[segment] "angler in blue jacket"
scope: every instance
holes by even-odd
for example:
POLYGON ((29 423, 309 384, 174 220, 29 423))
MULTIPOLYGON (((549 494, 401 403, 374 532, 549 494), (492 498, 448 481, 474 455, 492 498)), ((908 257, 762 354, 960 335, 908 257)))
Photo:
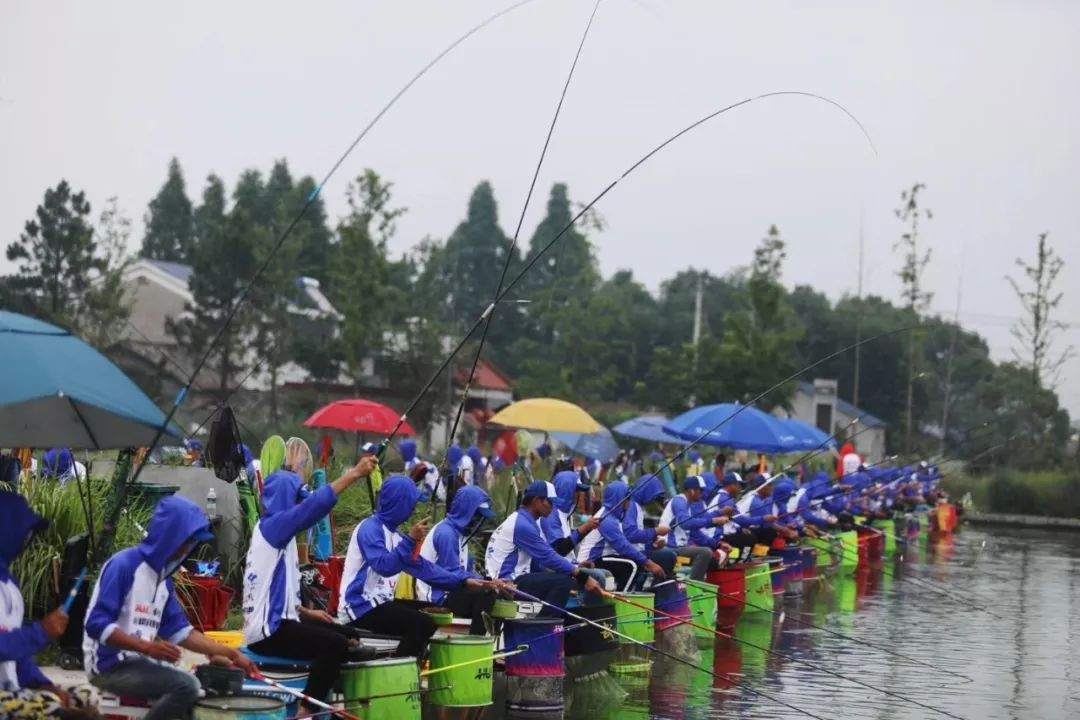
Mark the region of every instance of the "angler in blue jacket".
POLYGON ((582 483, 578 471, 566 470, 556 474, 552 481, 558 497, 554 503, 554 508, 551 514, 541 520, 541 525, 545 538, 557 553, 572 561, 576 559, 574 550, 586 535, 596 528, 597 523, 590 520, 576 528, 572 525, 575 501, 579 492, 589 492, 589 485, 582 483))
MULTIPOLYGON (((576 579, 586 591, 598 594, 602 589, 598 582, 583 568, 558 554, 548 542, 539 523, 553 512, 558 494, 552 482, 534 481, 525 488, 520 508, 505 519, 490 538, 485 557, 486 570, 489 577, 513 582, 523 591, 557 607, 564 608, 576 579)), ((561 617, 559 613, 546 605, 539 614, 548 617, 561 617)))
POLYGON ((617 587, 623 590, 628 589, 636 573, 634 565, 651 573, 658 579, 664 579, 668 572, 627 539, 623 525, 625 516, 632 502, 628 485, 618 480, 607 485, 603 498, 603 514, 597 532, 589 534, 581 544, 579 555, 580 559, 594 564, 597 569, 609 571, 614 575, 617 587))
POLYGON ((707 512, 694 517, 691 509, 694 504, 702 502, 706 485, 705 480, 700 476, 691 476, 684 481, 684 492, 674 497, 665 507, 659 523, 672 529, 667 538, 669 547, 675 551, 678 556, 690 559, 691 563, 690 579, 703 581, 713 559, 713 540, 702 532, 703 528, 710 526, 720 527, 729 521, 726 515, 712 516, 707 512))
POLYGON ((366 455, 352 468, 332 483, 310 492, 297 474, 283 469, 275 472, 265 479, 262 499, 264 514, 253 531, 247 556, 242 601, 245 640, 251 650, 262 655, 313 661, 304 693, 318 700, 325 700, 337 679, 341 664, 350 660, 351 634, 334 623, 334 618, 324 611, 308 609, 301 605, 299 559, 295 536, 312 527, 336 505, 339 496, 358 481, 371 475, 379 463, 374 455, 366 455))
MULTIPOLYGON (((401 572, 405 572, 436 590, 453 591, 465 586, 482 590, 492 586, 461 566, 444 568, 422 557, 414 557, 414 550, 427 534, 427 521, 423 520, 412 527, 407 536, 399 532, 397 528, 411 516, 419 500, 420 492, 412 480, 402 475, 395 475, 385 482, 381 490, 377 512, 357 526, 349 542, 341 584, 343 591, 338 615, 340 620, 356 628, 401 637, 395 656, 422 658, 428 641, 437 628, 433 618, 422 610, 432 603, 394 599, 401 572)), ((452 507, 457 503, 456 498, 450 502, 452 507)))
POLYGON ((34 661, 35 655, 45 650, 49 642, 58 639, 67 628, 68 616, 58 607, 39 621, 24 625, 25 606, 19 585, 10 572, 10 566, 30 542, 34 534, 45 529, 49 523, 33 512, 22 495, 11 492, 0 492, 0 561, 0 714, 10 713, 12 717, 60 717, 64 710, 82 704, 82 700, 57 687, 43 674, 34 661))
POLYGON ((632 487, 629 496, 630 501, 622 522, 623 530, 627 540, 659 565, 667 576, 672 576, 677 560, 676 552, 666 547, 666 537, 671 529, 659 524, 654 528, 644 527, 645 506, 660 502, 667 496, 661 478, 654 475, 646 475, 632 487))
POLYGON ((117 552, 104 564, 92 591, 84 626, 84 658, 86 671, 92 684, 114 694, 153 702, 145 717, 149 720, 169 720, 186 715, 199 697, 200 685, 194 676, 176 667, 183 648, 209 656, 224 656, 250 674, 256 672, 253 663, 236 649, 217 644, 192 627, 176 598, 172 575, 199 543, 212 539, 208 518, 200 507, 183 497, 174 496, 161 500, 156 508, 146 537, 140 545, 117 552))
MULTIPOLYGON (((424 539, 421 546, 420 557, 452 573, 464 571, 472 578, 481 579, 474 569, 474 560, 468 549, 468 542, 478 532, 485 522, 495 517, 489 496, 480 487, 470 486, 462 489, 455 496, 446 518, 434 526, 424 539)), ((494 589, 463 586, 449 591, 433 587, 422 580, 416 580, 417 600, 448 607, 456 617, 471 618, 470 634, 481 635, 485 633, 484 613, 492 609, 496 595, 494 589)), ((500 588, 502 581, 495 581, 500 588)))

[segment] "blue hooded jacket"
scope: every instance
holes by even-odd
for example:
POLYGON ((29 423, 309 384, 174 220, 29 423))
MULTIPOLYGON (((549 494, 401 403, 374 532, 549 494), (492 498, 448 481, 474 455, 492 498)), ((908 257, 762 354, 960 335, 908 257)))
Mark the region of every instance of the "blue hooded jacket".
POLYGON ((465 455, 459 445, 454 444, 449 449, 447 453, 447 460, 452 473, 456 473, 459 467, 462 457, 465 455))
POLYGON ((622 521, 624 534, 631 543, 648 547, 656 540, 656 530, 651 528, 638 528, 638 518, 644 514, 643 506, 660 500, 666 497, 666 493, 663 483, 660 478, 655 475, 650 474, 644 476, 635 484, 630 493, 632 501, 622 521))
POLYGON ((311 493, 298 474, 287 470, 278 470, 266 478, 262 495, 263 515, 259 522, 259 529, 270 545, 279 550, 284 548, 299 533, 312 527, 332 510, 338 499, 328 484, 311 493))
POLYGON ((416 459, 417 453, 417 447, 416 442, 410 439, 406 439, 401 441, 399 448, 402 458, 406 465, 416 459))
MULTIPOLYGON (((483 503, 490 503, 490 498, 484 490, 475 486, 466 486, 455 494, 449 513, 444 520, 436 525, 430 534, 435 557, 429 557, 422 550, 421 557, 431 561, 439 567, 463 581, 480 576, 473 571, 473 557, 467 557, 464 571, 461 562, 461 553, 467 551, 464 546, 472 521, 483 503)), ((431 601, 437 604, 443 604, 448 593, 444 589, 432 588, 431 601)))
POLYGON ((648 558, 627 538, 623 528, 624 513, 619 509, 630 496, 630 490, 626 483, 619 481, 609 483, 604 492, 603 505, 606 510, 598 528, 602 541, 595 544, 590 550, 588 560, 595 561, 606 555, 615 555, 631 559, 643 566, 648 562, 648 558))
MULTIPOLYGON (((342 579, 348 583, 344 591, 344 598, 351 617, 359 618, 384 601, 365 592, 368 577, 372 572, 386 578, 405 572, 437 589, 448 590, 458 588, 471 574, 459 570, 452 572, 421 557, 413 559, 415 541, 410 535, 398 533, 397 528, 409 518, 419 500, 420 492, 412 480, 404 475, 395 475, 384 482, 380 492, 378 508, 375 514, 361 522, 354 535, 355 548, 360 554, 362 563, 353 579, 342 579), (386 531, 396 535, 398 541, 393 548, 387 547, 386 531)), ((355 552, 351 546, 348 553, 355 552)), ((457 506, 456 498, 453 505, 457 506)))
POLYGON ((581 540, 581 536, 577 529, 568 528, 562 516, 572 514, 577 493, 581 488, 578 471, 567 470, 557 473, 552 480, 558 496, 554 503, 555 507, 548 517, 541 519, 541 526, 547 540, 560 555, 567 555, 581 540))
POLYGON ((74 465, 73 455, 69 449, 51 448, 44 454, 42 465, 43 465, 41 476, 56 479, 62 478, 72 472, 74 465))
POLYGON ((483 465, 483 457, 479 449, 475 446, 470 446, 465 454, 473 461, 475 477, 479 477, 482 475, 483 465))
POLYGON ((159 637, 174 643, 183 642, 191 631, 191 625, 176 598, 172 575, 187 557, 176 555, 187 544, 210 539, 209 519, 200 507, 188 499, 178 496, 163 498, 157 505, 146 537, 140 545, 119 551, 106 562, 94 587, 84 625, 86 662, 91 674, 105 672, 120 662, 124 653, 106 644, 107 639, 114 629, 150 640, 159 637), (151 618, 160 618, 160 625, 154 631, 151 618), (140 609, 152 605, 152 613, 140 609))
MULTIPOLYGON (((19 617, 0 618, 11 629, 0 631, 0 690, 13 690, 46 686, 53 684, 39 669, 33 659, 34 655, 44 650, 50 641, 39 621, 23 626, 23 612, 12 612, 19 617)), ((23 606, 21 589, 8 569, 22 551, 33 533, 49 524, 31 510, 22 495, 10 492, 0 492, 0 517, 4 518, 0 526, 0 608, 13 610, 23 606)))

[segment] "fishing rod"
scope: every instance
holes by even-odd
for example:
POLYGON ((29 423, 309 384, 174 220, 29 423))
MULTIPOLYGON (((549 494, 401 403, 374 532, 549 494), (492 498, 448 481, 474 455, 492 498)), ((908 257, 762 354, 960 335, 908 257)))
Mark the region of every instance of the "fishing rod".
MULTIPOLYGON (((780 617, 785 617, 807 627, 822 631, 839 638, 855 643, 861 644, 891 656, 899 658, 913 664, 926 667, 934 670, 961 678, 969 683, 975 681, 971 678, 960 673, 942 668, 883 647, 839 632, 823 626, 818 625, 774 609, 752 603, 737 594, 720 592, 718 589, 717 594, 723 597, 740 601, 745 605, 780 617)), ((744 591, 743 596, 747 595, 744 591)))
POLYGON ((327 703, 305 694, 299 690, 295 689, 271 679, 256 671, 251 677, 277 689, 285 692, 299 699, 308 705, 316 707, 329 712, 327 714, 334 714, 349 720, 363 720, 357 716, 342 709, 335 708, 327 703))
MULTIPOLYGON (((468 38, 505 15, 534 1, 521 0, 517 3, 495 13, 460 36, 440 52, 407 81, 375 115, 348 146, 308 196, 298 212, 286 227, 252 278, 229 306, 222 324, 210 342, 172 404, 163 422, 157 429, 148 447, 150 452, 157 445, 188 393, 196 378, 223 337, 239 309, 246 300, 254 286, 262 276, 277 253, 310 208, 320 196, 322 190, 357 146, 405 93, 433 67, 468 38)), ((149 457, 149 451, 137 467, 129 485, 136 483, 149 457)))
MULTIPOLYGON (((576 614, 570 611, 531 595, 517 588, 513 588, 513 592, 530 601, 544 606, 568 617, 593 626, 597 628, 659 655, 673 660, 693 669, 707 674, 726 683, 739 687, 752 693, 795 711, 802 715, 820 720, 826 719, 788 703, 770 694, 765 693, 735 679, 730 675, 717 673, 695 664, 675 654, 660 650, 653 645, 639 640, 601 623, 576 614)), ((645 610, 653 611, 652 607, 645 610)))
MULTIPOLYGON (((587 38, 599 8, 601 0, 596 0, 579 42, 550 123, 534 170, 511 242, 501 269, 500 276, 492 297, 491 303, 484 319, 478 344, 463 391, 447 440, 447 448, 443 463, 444 467, 448 464, 449 450, 453 446, 456 435, 471 388, 476 375, 478 365, 504 284, 516 250, 521 229, 535 189, 562 107, 587 38)), ((436 515, 438 500, 437 495, 439 483, 443 477, 440 472, 432 498, 431 517, 433 522, 436 515)), ((446 496, 447 504, 450 498, 449 491, 446 496)), ((480 472, 481 468, 474 468, 474 472, 480 472)), ((394 433, 386 440, 388 444, 394 433)), ((448 479, 456 482, 456 478, 448 479)))
MULTIPOLYGON (((853 683, 895 699, 917 706, 956 720, 966 720, 961 717, 947 711, 936 708, 895 692, 878 687, 854 678, 822 667, 818 664, 767 648, 737 637, 678 616, 658 610, 653 611, 664 617, 713 634, 719 637, 752 647, 788 661, 802 664, 843 680, 853 683)), ((647 607, 621 596, 602 590, 603 596, 640 608, 647 609, 647 607)))
MULTIPOLYGON (((836 107, 853 121, 867 140, 876 157, 877 152, 872 139, 858 118, 839 103, 825 96, 805 91, 776 91, 749 97, 723 107, 700 118, 665 139, 635 161, 591 200, 580 208, 567 224, 536 252, 520 271, 498 292, 497 301, 505 298, 546 253, 584 216, 615 188, 622 181, 674 142, 715 118, 736 109, 758 101, 780 97, 803 97, 817 100, 836 107)), ((382 442, 389 443, 397 434, 411 412, 419 403, 476 331, 493 311, 496 303, 492 303, 484 310, 450 351, 402 414, 397 424, 382 442)))

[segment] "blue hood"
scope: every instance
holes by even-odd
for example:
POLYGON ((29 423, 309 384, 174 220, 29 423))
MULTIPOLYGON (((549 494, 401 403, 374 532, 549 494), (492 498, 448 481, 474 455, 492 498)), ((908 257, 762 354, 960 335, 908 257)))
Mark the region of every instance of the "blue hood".
MULTIPOLYGON (((204 511, 192 501, 180 496, 170 496, 159 501, 150 522, 147 536, 138 548, 147 564, 157 572, 162 572, 179 549, 191 540, 204 541, 210 537, 210 522, 204 511)), ((172 561, 168 570, 168 575, 178 567, 184 558, 180 558, 172 561)))
POLYGON ((414 460, 417 454, 417 446, 415 441, 408 439, 401 441, 399 448, 404 463, 408 463, 414 460))
POLYGON ((660 478, 651 474, 643 476, 641 480, 635 485, 634 490, 635 499, 639 504, 644 505, 657 501, 665 497, 666 493, 663 483, 660 478))
POLYGON ((794 481, 785 477, 774 484, 773 501, 777 504, 782 506, 786 504, 796 490, 796 485, 794 481))
POLYGON ((8 567, 22 551, 33 532, 47 527, 48 522, 34 513, 23 496, 13 492, 0 492, 0 516, 4 520, 0 525, 0 578, 4 578, 7 574, 8 567))
POLYGON ((713 498, 719 490, 720 486, 715 474, 715 473, 707 471, 701 474, 702 479, 705 481, 704 496, 704 500, 707 502, 713 498))
MULTIPOLYGON (((466 529, 482 504, 486 503, 490 504, 490 498, 486 492, 477 486, 465 486, 454 495, 449 513, 446 517, 446 521, 450 524, 460 533, 464 533, 466 529)), ((383 494, 387 490, 384 485, 383 494)))
MULTIPOLYGON (((376 516, 385 526, 393 530, 402 524, 412 513, 420 497, 420 491, 411 479, 403 475, 395 475, 384 482, 381 488, 376 516)), ((453 504, 456 509, 457 503, 456 498, 453 504)))
POLYGON ((264 510, 263 517, 270 517, 277 513, 283 512, 293 507, 308 494, 307 489, 299 475, 287 470, 278 470, 265 479, 262 497, 262 502, 264 510))
POLYGON ((467 454, 474 464, 474 472, 479 474, 482 466, 483 457, 479 449, 475 446, 468 447, 467 454))
POLYGON ((689 460, 693 463, 698 463, 701 459, 701 453, 695 450, 693 450, 688 453, 689 460))
POLYGON ((818 499, 830 493, 831 489, 831 480, 829 474, 825 471, 819 471, 808 484, 807 494, 813 499, 818 499))
POLYGON ((563 471, 556 474, 552 481, 559 498, 555 501, 557 508, 563 512, 569 513, 573 510, 574 502, 577 493, 579 489, 579 474, 575 471, 563 471))
POLYGON ((455 444, 450 447, 447 453, 447 461, 452 472, 456 472, 464 454, 461 448, 455 444))
POLYGON ((71 451, 67 449, 54 448, 47 451, 43 458, 43 466, 42 476, 47 477, 59 478, 70 472, 73 466, 73 459, 71 451))
POLYGON ((604 492, 603 499, 603 506, 610 511, 620 505, 629 495, 629 488, 624 482, 618 481, 609 484, 604 492))

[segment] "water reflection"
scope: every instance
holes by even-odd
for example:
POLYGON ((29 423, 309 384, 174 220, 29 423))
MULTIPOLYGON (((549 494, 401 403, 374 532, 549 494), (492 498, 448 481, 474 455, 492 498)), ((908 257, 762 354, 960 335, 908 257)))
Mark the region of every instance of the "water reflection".
POLYGON ((808 580, 802 597, 777 597, 776 613, 748 612, 738 622, 732 636, 701 642, 701 671, 659 657, 645 673, 600 677, 572 685, 567 695, 565 717, 595 720, 642 720, 649 717, 685 720, 799 718, 801 713, 756 694, 755 690, 824 718, 890 720, 942 717, 936 714, 822 672, 821 667, 971 720, 1080 717, 1080 605, 1072 602, 1080 588, 1080 534, 995 529, 990 532, 967 528, 958 536, 916 543, 872 570, 808 580), (1002 619, 971 609, 983 604, 1002 619), (809 626, 813 624, 853 639, 842 638, 809 626))

